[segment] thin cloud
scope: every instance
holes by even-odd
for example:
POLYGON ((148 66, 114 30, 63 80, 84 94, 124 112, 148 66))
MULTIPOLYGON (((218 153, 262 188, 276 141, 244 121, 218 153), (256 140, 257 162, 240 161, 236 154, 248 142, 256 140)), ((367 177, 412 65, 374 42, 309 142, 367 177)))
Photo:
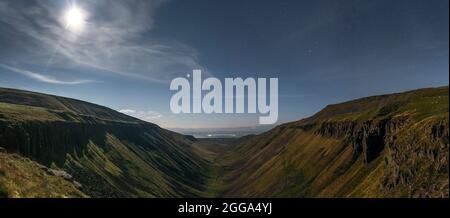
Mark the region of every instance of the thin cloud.
POLYGON ((7 69, 12 72, 18 73, 38 81, 47 83, 65 85, 77 85, 81 84, 92 83, 96 81, 90 80, 79 80, 65 81, 56 79, 47 75, 45 75, 38 73, 29 71, 6 65, 0 64, 0 67, 7 69))
MULTIPOLYGON (((63 4, 58 0, 39 1, 33 0, 15 0, 13 1, 0 2, 0 22, 4 24, 4 35, 3 40, 10 38, 10 42, 21 41, 21 45, 16 46, 14 50, 0 50, 0 56, 12 57, 11 63, 16 62, 29 66, 64 69, 68 71, 82 68, 83 72, 101 74, 107 76, 113 74, 152 82, 165 83, 178 76, 182 76, 194 69, 203 69, 207 73, 206 69, 199 64, 197 52, 192 48, 173 39, 157 39, 150 36, 153 29, 155 11, 167 0, 132 0, 128 1, 90 0, 76 2, 86 13, 86 24, 82 31, 75 33, 67 30, 61 17, 68 6, 63 4), (8 53, 6 56, 1 53, 8 53)), ((9 44, 8 40, 4 44, 9 44)))

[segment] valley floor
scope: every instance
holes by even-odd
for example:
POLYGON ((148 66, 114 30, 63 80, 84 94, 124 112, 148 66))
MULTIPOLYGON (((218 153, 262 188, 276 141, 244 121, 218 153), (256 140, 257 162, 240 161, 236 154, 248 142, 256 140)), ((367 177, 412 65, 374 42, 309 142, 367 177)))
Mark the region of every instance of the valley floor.
POLYGON ((204 185, 204 197, 220 197, 222 196, 226 186, 223 178, 225 173, 226 167, 223 162, 223 158, 226 153, 231 148, 232 144, 236 139, 229 139, 231 138, 224 139, 216 138, 218 139, 211 138, 206 139, 198 139, 195 144, 197 154, 205 159, 209 164, 209 169, 207 175, 208 175, 208 179, 204 185))

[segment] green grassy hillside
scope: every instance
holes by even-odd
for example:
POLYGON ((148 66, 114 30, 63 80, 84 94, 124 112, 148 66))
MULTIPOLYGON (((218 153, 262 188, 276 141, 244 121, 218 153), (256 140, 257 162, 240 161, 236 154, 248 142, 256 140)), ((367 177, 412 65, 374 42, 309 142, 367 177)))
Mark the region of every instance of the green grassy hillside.
POLYGON ((27 158, 24 158, 16 154, 8 154, 4 151, 0 149, 0 197, 22 198, 43 197, 55 197, 60 198, 69 197, 73 198, 88 197, 87 195, 78 190, 80 184, 75 181, 70 179, 65 174, 57 174, 63 171, 57 171, 53 170, 34 162, 27 158), (66 178, 62 177, 62 175, 66 176, 66 178))
POLYGON ((217 161, 222 170, 220 180, 224 181, 219 195, 230 197, 365 197, 448 197, 449 189, 448 157, 449 153, 448 133, 448 108, 449 104, 448 87, 425 89, 403 93, 365 98, 327 107, 312 117, 296 122, 284 124, 258 136, 243 139, 217 161))
POLYGON ((83 185, 81 190, 92 197, 157 197, 202 196, 204 183, 206 179, 206 162, 194 154, 192 143, 190 139, 178 134, 162 129, 156 125, 133 118, 102 106, 67 98, 11 89, 0 89, 0 145, 10 152, 15 152, 38 162, 46 166, 64 170, 73 175, 76 180, 83 185))
POLYGON ((328 106, 310 118, 281 125, 263 134, 243 137, 237 140, 225 139, 196 139, 165 130, 156 125, 133 118, 102 106, 67 98, 11 89, 0 89, 0 144, 9 154, 0 154, 0 197, 231 197, 448 197, 449 185, 449 143, 448 86, 388 95, 370 97, 328 106))

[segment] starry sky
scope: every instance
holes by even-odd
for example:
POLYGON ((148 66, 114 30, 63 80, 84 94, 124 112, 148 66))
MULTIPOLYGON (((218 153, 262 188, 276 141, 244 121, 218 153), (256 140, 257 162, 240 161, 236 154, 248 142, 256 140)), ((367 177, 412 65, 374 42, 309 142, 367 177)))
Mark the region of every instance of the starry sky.
POLYGON ((327 105, 366 96, 396 92, 419 88, 449 85, 449 0, 205 0, 39 0, 1 0, 0 5, 0 86, 36 91, 79 99, 99 104, 168 128, 212 128, 258 126, 258 114, 174 114, 170 111, 169 102, 174 92, 169 90, 170 81, 176 77, 185 76, 195 69, 201 69, 206 74, 222 80, 226 77, 279 78, 279 123, 297 120, 311 115, 327 105), (77 28, 67 23, 67 14, 73 6, 77 8, 82 16, 82 24, 77 28))

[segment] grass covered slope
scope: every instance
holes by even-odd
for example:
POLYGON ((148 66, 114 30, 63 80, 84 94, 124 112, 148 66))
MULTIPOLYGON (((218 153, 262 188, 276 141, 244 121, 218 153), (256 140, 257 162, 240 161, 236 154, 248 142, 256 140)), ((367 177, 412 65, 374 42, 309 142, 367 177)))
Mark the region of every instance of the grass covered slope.
POLYGON ((312 117, 303 120, 282 125, 260 135, 243 139, 220 159, 222 180, 221 195, 229 197, 403 197, 448 197, 449 189, 449 171, 448 164, 449 149, 448 108, 449 104, 448 87, 441 87, 388 95, 369 97, 327 107, 312 117))
POLYGON ((0 151, 0 198, 8 197, 11 198, 22 198, 45 197, 56 197, 60 198, 67 197, 86 197, 88 196, 78 190, 77 183, 73 181, 70 181, 60 176, 52 174, 51 172, 56 172, 34 162, 27 158, 24 158, 16 154, 8 154, 3 151, 0 151))
POLYGON ((203 184, 206 179, 205 170, 207 166, 203 159, 194 154, 191 140, 181 135, 162 129, 156 125, 133 118, 105 107, 77 100, 31 92, 9 89, 0 89, 0 145, 10 152, 14 152, 30 158, 46 166, 67 171, 82 185, 82 191, 93 197, 162 197, 203 196, 203 184))
POLYGON ((8 153, 0 154, 0 197, 83 197, 88 195, 92 197, 448 197, 449 185, 449 171, 448 86, 366 98, 329 106, 310 118, 281 125, 263 134, 243 137, 237 140, 213 139, 196 139, 165 130, 156 125, 133 118, 102 106, 67 98, 11 89, 0 89, 0 147, 4 147, 8 153))

